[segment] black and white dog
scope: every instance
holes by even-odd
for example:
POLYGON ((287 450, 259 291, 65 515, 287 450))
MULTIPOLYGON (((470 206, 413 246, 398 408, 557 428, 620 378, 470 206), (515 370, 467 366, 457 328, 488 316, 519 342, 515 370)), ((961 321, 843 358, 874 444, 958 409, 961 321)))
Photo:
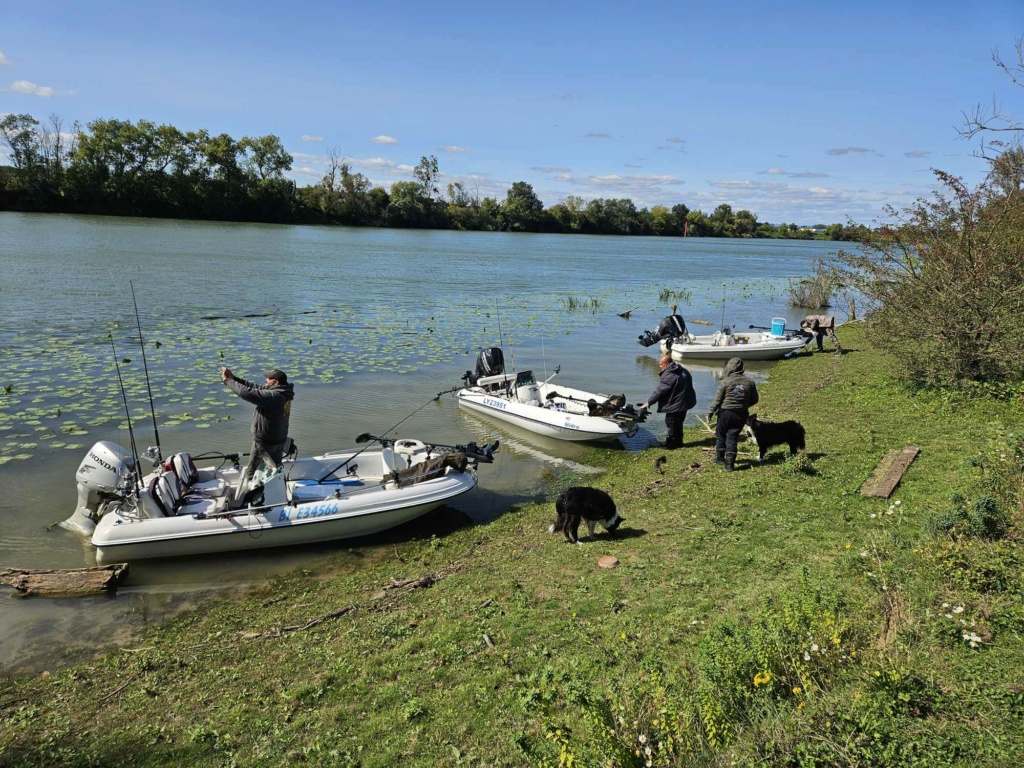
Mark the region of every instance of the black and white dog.
POLYGON ((760 420, 754 413, 748 417, 744 430, 758 448, 758 461, 763 461, 768 451, 775 446, 787 444, 792 455, 805 448, 805 428, 797 422, 792 420, 775 423, 760 420))
POLYGON ((590 487, 575 486, 565 489, 556 500, 556 521, 549 529, 549 533, 563 532, 567 542, 579 544, 578 531, 581 522, 586 524, 590 538, 594 536, 595 527, 599 522, 613 537, 616 530, 624 520, 619 514, 612 498, 605 491, 590 487))

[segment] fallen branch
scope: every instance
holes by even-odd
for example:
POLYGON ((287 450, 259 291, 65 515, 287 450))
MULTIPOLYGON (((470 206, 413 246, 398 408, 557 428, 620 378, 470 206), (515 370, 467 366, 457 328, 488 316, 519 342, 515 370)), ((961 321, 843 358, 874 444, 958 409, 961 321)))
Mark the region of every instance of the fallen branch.
POLYGON ((135 679, 133 675, 123 684, 115 690, 105 696, 101 697, 101 701, 107 700, 112 697, 121 691, 131 683, 135 679))
POLYGON ((273 628, 260 632, 244 632, 240 634, 243 639, 249 640, 279 637, 283 634, 310 629, 324 622, 343 616, 359 609, 379 609, 399 595, 407 593, 415 589, 430 587, 450 575, 463 569, 457 567, 405 580, 392 579, 390 583, 384 586, 382 591, 375 594, 368 604, 360 606, 354 604, 302 623, 273 628), (389 595, 387 591, 393 591, 393 595, 389 595))

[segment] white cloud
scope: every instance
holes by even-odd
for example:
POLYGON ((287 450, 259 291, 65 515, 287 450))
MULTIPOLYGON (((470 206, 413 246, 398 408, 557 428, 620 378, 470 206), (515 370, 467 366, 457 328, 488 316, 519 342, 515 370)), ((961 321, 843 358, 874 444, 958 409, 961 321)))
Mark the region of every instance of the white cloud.
POLYGON ((539 173, 567 173, 571 172, 571 168, 552 166, 535 166, 530 168, 532 170, 539 173))
POLYGON ((609 134, 605 133, 587 133, 584 138, 592 138, 607 139, 611 138, 609 134))
POLYGON ((444 153, 455 154, 471 153, 473 151, 469 148, 453 145, 449 145, 442 147, 438 147, 437 150, 444 153))
POLYGON ((579 183, 587 187, 600 190, 607 190, 628 196, 630 192, 648 192, 667 186, 683 184, 683 180, 671 175, 626 175, 610 174, 608 175, 595 175, 579 179, 579 183))
POLYGON ((844 148, 836 148, 828 150, 827 154, 830 155, 838 156, 850 154, 864 154, 873 152, 873 150, 860 147, 846 147, 844 148))
POLYGON ((319 181, 323 175, 323 170, 319 170, 308 166, 303 166, 301 167, 293 167, 291 171, 292 175, 305 178, 314 181, 319 181))
POLYGON ((396 145, 399 143, 397 139, 386 135, 379 135, 372 138, 370 142, 377 144, 383 144, 396 145))
POLYGON ((812 172, 808 171, 802 172, 791 172, 776 168, 770 168, 763 171, 758 172, 759 175, 780 175, 792 178, 830 178, 829 174, 818 172, 812 172))
POLYGON ((320 142, 324 141, 324 137, 312 135, 304 134, 300 137, 303 142, 320 142))
POLYGON ((0 52, 0 65, 12 65, 12 63, 5 55, 1 50, 0 52))
POLYGON ((0 90, 6 91, 40 96, 46 98, 56 95, 66 95, 74 92, 69 91, 58 91, 51 87, 47 86, 38 86, 26 80, 19 80, 13 82, 6 88, 0 90))
POLYGON ((684 139, 677 137, 671 137, 666 139, 666 142, 669 143, 675 144, 676 143, 684 143, 684 139))
POLYGON ((925 150, 913 150, 904 153, 905 157, 910 158, 925 158, 930 156, 932 152, 925 150))

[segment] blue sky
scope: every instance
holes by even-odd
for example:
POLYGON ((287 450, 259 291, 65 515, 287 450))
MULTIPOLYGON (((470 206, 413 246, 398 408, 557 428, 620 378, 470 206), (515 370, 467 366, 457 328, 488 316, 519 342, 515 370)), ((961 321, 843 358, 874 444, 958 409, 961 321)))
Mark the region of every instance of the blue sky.
POLYGON ((638 206, 685 204, 710 214, 721 203, 752 211, 760 221, 803 224, 880 221, 885 203, 901 208, 934 190, 933 167, 979 182, 986 165, 973 154, 978 145, 957 137, 965 114, 997 102, 1006 113, 1024 121, 1024 91, 991 61, 995 49, 1008 64, 1016 61, 1015 43, 1024 33, 1024 0, 807 2, 608 2, 604 0, 518 3, 421 2, 357 3, 168 0, 160 3, 56 0, 46 3, 5 3, 0 12, 0 113, 58 114, 67 123, 101 118, 140 119, 235 136, 276 134, 295 157, 293 175, 301 185, 318 181, 332 149, 379 186, 407 179, 422 156, 436 155, 445 184, 461 180, 473 193, 503 199, 512 182, 527 181, 548 207, 573 194, 585 199, 630 197, 638 206))

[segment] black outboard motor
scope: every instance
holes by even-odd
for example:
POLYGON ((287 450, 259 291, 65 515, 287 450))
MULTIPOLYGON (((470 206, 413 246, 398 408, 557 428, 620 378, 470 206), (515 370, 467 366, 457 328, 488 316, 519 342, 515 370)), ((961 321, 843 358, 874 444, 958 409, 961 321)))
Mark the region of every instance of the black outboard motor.
POLYGON ((639 343, 645 347, 649 347, 663 340, 670 340, 686 336, 687 332, 684 318, 680 315, 674 314, 664 318, 658 326, 656 332, 646 331, 638 337, 639 343))
POLYGON ((502 348, 491 348, 482 349, 477 359, 475 375, 467 371, 463 378, 468 386, 475 386, 478 380, 482 377, 494 376, 504 373, 504 360, 502 348))
POLYGON ((498 375, 504 373, 504 360, 502 348, 485 348, 479 354, 476 366, 476 374, 477 378, 498 375))

